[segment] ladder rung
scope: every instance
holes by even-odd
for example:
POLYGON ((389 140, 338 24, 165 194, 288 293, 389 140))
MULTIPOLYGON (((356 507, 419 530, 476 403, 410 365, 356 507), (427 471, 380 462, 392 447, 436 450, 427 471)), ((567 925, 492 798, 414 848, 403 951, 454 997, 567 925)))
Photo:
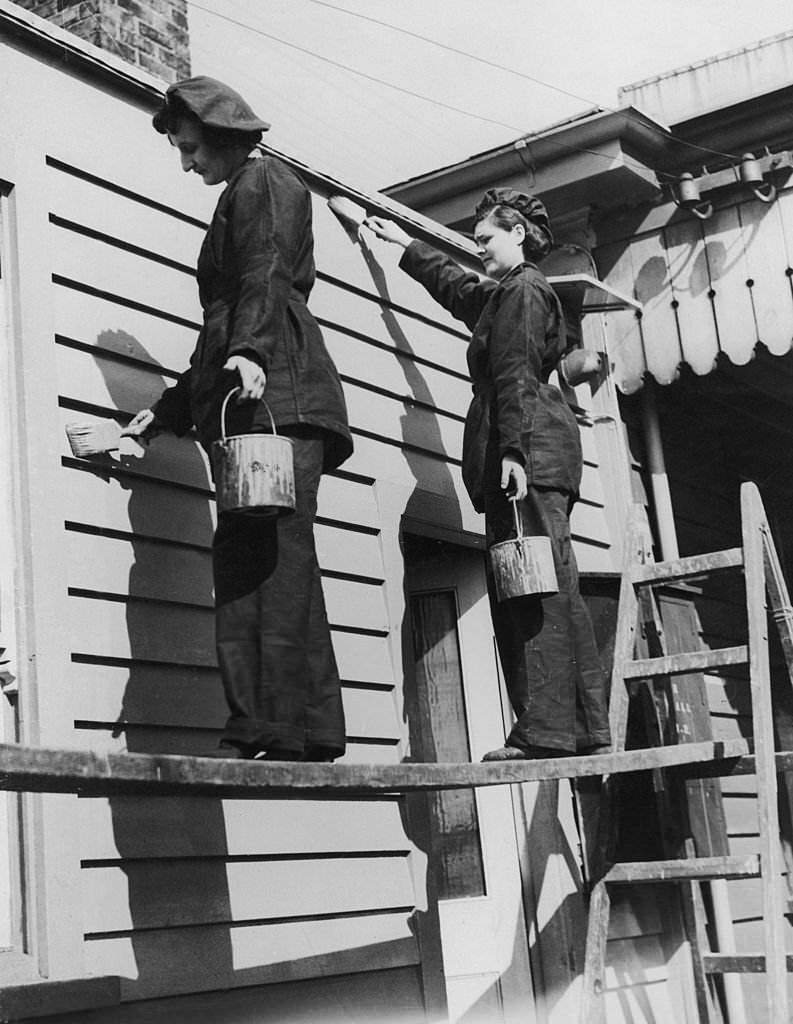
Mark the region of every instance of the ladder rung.
POLYGON ((634 679, 655 676, 677 675, 697 671, 748 663, 749 655, 747 644, 738 646, 669 655, 665 657, 632 660, 625 663, 623 673, 623 679, 634 679))
POLYGON ((604 877, 604 881, 610 884, 628 884, 640 882, 656 882, 703 881, 711 879, 729 879, 758 877, 760 873, 760 864, 758 855, 748 855, 744 857, 717 857, 678 859, 641 862, 624 862, 613 865, 604 877))
POLYGON ((699 576, 744 566, 743 548, 738 547, 720 551, 678 559, 638 566, 632 570, 631 579, 634 584, 644 584, 656 582, 666 582, 699 576))
MULTIPOLYGON (((764 973, 766 969, 766 958, 764 954, 731 954, 707 953, 702 956, 705 972, 711 974, 736 973, 764 973)), ((788 972, 793 972, 793 954, 787 954, 786 959, 786 967, 788 972)))

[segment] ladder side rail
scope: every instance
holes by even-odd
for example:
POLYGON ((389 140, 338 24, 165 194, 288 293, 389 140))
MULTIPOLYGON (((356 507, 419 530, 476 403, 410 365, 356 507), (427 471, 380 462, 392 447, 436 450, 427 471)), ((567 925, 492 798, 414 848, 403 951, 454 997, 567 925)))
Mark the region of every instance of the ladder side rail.
POLYGON ((782 872, 777 795, 777 788, 766 605, 765 547, 762 528, 765 518, 758 488, 748 481, 741 486, 741 510, 748 620, 748 637, 750 653, 750 683, 758 796, 758 808, 763 906, 763 923, 765 943, 769 1021, 785 1021, 789 1020, 786 968, 786 955, 782 917, 778 890, 782 872))
MULTIPOLYGON (((702 893, 698 880, 692 876, 680 880, 677 884, 683 931, 688 944, 691 960, 691 976, 697 1013, 701 1024, 714 1024, 722 1018, 711 992, 704 964, 704 952, 709 950, 702 893)), ((653 771, 655 795, 661 823, 661 843, 665 858, 693 858, 695 853, 690 834, 689 808, 686 796, 686 783, 680 778, 671 777, 659 768, 653 771), (679 819, 678 811, 682 812, 683 822, 681 829, 675 830, 663 826, 679 819)), ((654 715, 645 717, 649 743, 660 746, 680 743, 677 719, 676 681, 668 674, 660 674, 644 683, 654 715)), ((640 585, 637 596, 643 625, 643 639, 637 638, 637 651, 645 655, 644 662, 671 663, 666 632, 657 594, 651 585, 640 585)))
MULTIPOLYGON (((604 988, 606 951, 610 914, 610 895, 603 877, 613 862, 616 843, 615 826, 618 778, 603 776, 596 843, 590 876, 595 880, 590 893, 585 950, 585 963, 579 1014, 579 1024, 605 1024, 604 988)), ((633 505, 629 511, 623 557, 609 701, 609 722, 613 751, 623 751, 625 746, 629 696, 624 680, 625 665, 633 658, 638 620, 638 598, 630 576, 635 565, 644 561, 648 550, 646 517, 639 506, 633 505)))
POLYGON ((582 984, 582 992, 579 1010, 579 1024, 605 1024, 605 1002, 603 993, 605 986, 605 964, 610 915, 610 894, 605 880, 601 878, 593 885, 590 895, 587 929, 585 963, 582 984))
MULTIPOLYGON (((787 585, 773 540, 768 522, 764 516, 761 526, 767 592, 770 612, 775 624, 787 670, 788 682, 793 689, 793 610, 787 585)), ((783 856, 787 869, 788 909, 793 908, 793 772, 787 771, 778 775, 778 785, 780 789, 780 832, 783 845, 783 856)), ((775 723, 780 746, 783 751, 793 749, 793 723, 788 709, 787 713, 777 714, 775 723)))
POLYGON ((641 506, 633 505, 628 516, 618 607, 619 611, 615 635, 609 704, 609 722, 613 752, 625 750, 629 697, 625 682, 625 669, 634 656, 636 634, 638 623, 638 599, 636 589, 632 581, 632 573, 637 564, 642 564, 647 561, 649 552, 648 525, 645 513, 641 506))
POLYGON ((770 609, 777 628, 790 680, 793 685, 793 606, 775 546, 772 539, 769 525, 764 514, 759 530, 761 530, 766 582, 770 609))

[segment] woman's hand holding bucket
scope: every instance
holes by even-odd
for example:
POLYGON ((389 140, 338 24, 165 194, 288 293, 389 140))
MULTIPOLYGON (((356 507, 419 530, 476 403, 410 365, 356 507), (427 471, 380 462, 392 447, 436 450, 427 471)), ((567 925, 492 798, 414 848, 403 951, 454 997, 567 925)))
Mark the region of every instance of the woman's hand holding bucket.
POLYGON ((239 355, 230 356, 224 365, 224 370, 238 373, 240 380, 240 390, 236 401, 258 401, 263 397, 266 384, 266 374, 259 364, 245 356, 239 355))
POLYGON ((528 490, 526 471, 522 462, 514 456, 506 455, 501 460, 501 478, 500 483, 502 490, 506 491, 509 497, 520 501, 526 497, 528 490))

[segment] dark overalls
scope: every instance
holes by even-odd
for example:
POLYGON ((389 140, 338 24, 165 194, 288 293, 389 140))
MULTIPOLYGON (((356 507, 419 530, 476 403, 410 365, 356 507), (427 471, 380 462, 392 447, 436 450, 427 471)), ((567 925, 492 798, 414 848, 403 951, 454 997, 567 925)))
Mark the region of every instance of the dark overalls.
MULTIPOLYGON (((353 450, 341 384, 318 327, 306 304, 315 276, 310 194, 294 172, 275 157, 263 155, 248 159, 232 177, 219 200, 199 256, 197 274, 204 321, 189 368, 153 408, 157 418, 180 435, 194 425, 207 452, 220 433, 220 407, 226 392, 238 382, 222 369, 230 355, 244 355, 261 365, 267 376, 265 399, 280 432, 294 439, 296 513, 273 520, 230 513, 220 515, 213 546, 218 661, 230 712, 222 741, 249 753, 265 750, 270 756, 300 757, 305 750, 329 759, 345 752, 345 732, 339 678, 330 638, 315 549, 313 528, 321 473, 337 467, 353 450)), ((263 403, 229 404, 228 434, 270 431, 270 420, 263 403)))
POLYGON ((525 533, 550 537, 560 592, 549 598, 530 596, 497 602, 488 565, 488 585, 494 629, 507 689, 517 719, 506 744, 521 748, 537 746, 572 752, 581 747, 609 743, 605 680, 588 611, 579 592, 577 567, 571 542, 569 516, 581 482, 582 458, 578 426, 561 393, 547 381, 564 352, 563 321, 558 300, 544 276, 533 263, 524 262, 498 282, 481 279, 425 243, 414 241, 407 248, 399 265, 473 332, 467 355, 474 395, 466 419, 463 443, 463 478, 475 509, 485 513, 488 546, 516 536, 512 506, 500 486, 502 457, 510 453, 525 465, 530 492, 519 505, 525 533))

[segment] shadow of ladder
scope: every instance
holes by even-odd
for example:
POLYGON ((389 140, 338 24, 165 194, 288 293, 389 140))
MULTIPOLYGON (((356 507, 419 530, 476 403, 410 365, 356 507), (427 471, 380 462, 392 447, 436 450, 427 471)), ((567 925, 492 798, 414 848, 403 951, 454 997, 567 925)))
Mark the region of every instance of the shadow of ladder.
MULTIPOLYGON (((742 664, 748 665, 753 734, 754 764, 758 790, 759 855, 696 857, 690 837, 665 860, 615 863, 618 776, 604 777, 601 791, 596 846, 594 850, 580 1024, 601 1024, 605 1019, 605 955, 609 924, 611 886, 645 883, 674 883, 679 887, 685 932, 690 946, 697 1013, 702 1024, 709 1024, 722 1019, 708 984, 708 975, 765 971, 769 1021, 789 1021, 787 974, 789 967, 784 938, 784 914, 787 908, 777 892, 783 869, 777 798, 777 770, 771 690, 766 604, 777 626, 789 679, 793 686, 793 609, 757 486, 749 481, 741 486, 742 547, 664 562, 641 564, 646 524, 641 509, 630 514, 619 600, 611 690, 610 721, 614 751, 625 750, 630 681, 666 680, 689 673, 742 664), (744 572, 748 631, 747 645, 669 655, 653 587, 711 576, 729 570, 744 572), (764 950, 761 954, 720 954, 709 951, 698 883, 715 879, 761 878, 764 950), (651 658, 635 658, 639 617, 654 627, 647 631, 651 658)), ((663 769, 655 769, 661 821, 668 812, 669 790, 663 769)), ((735 760, 715 760, 704 771, 711 776, 728 776, 736 767, 735 760)), ((676 769, 677 780, 703 773, 693 765, 676 769)), ((643 752, 637 749, 635 771, 646 769, 643 752)), ((658 740, 662 741, 663 723, 658 723, 658 740)))

